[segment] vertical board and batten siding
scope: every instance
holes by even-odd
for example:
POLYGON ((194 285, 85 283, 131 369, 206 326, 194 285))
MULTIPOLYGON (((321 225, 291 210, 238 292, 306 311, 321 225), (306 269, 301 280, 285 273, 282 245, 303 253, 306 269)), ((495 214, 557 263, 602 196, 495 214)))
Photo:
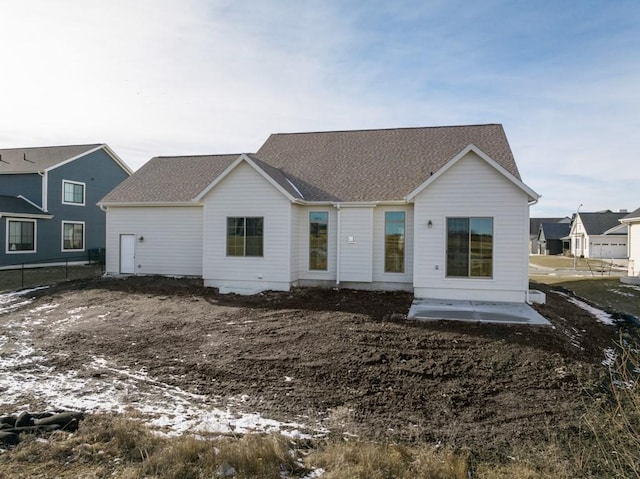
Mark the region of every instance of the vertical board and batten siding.
POLYGON ((297 232, 295 240, 292 244, 297 248, 298 252, 296 258, 294 280, 331 281, 335 281, 336 277, 337 225, 337 212, 335 207, 328 205, 323 207, 319 206, 309 207, 296 205, 293 209, 297 232), (328 212, 328 218, 327 271, 310 270, 309 265, 309 248, 310 226, 309 216, 311 212, 328 212))
POLYGON ((628 233, 628 253, 629 257, 628 272, 628 276, 640 277, 640 222, 638 222, 629 224, 628 233))
POLYGON ((528 196, 520 189, 474 153, 470 152, 418 195, 414 204, 415 231, 414 236, 414 290, 416 297, 424 298, 524 302, 528 289, 528 277, 527 258, 529 231, 528 196), (448 217, 493 217, 493 278, 446 278, 446 221, 448 217), (434 225, 430 228, 426 227, 430 219, 434 225))
POLYGON ((373 281, 381 283, 406 283, 411 284, 413 281, 413 253, 414 231, 413 205, 405 206, 379 206, 374 209, 373 234, 373 281), (404 273, 391 273, 385 272, 385 212, 396 212, 398 211, 405 212, 405 253, 404 264, 405 268, 404 273))
POLYGON ((136 236, 135 251, 135 274, 154 274, 176 276, 202 276, 202 206, 192 207, 109 207, 107 215, 106 256, 106 273, 118 275, 120 266, 120 234, 132 234, 136 236), (144 241, 139 241, 141 236, 144 241))
POLYGON ((372 282, 373 276, 373 207, 341 207, 339 215, 340 219, 340 234, 338 240, 340 244, 340 267, 338 277, 339 282, 372 282), (349 242, 349 237, 353 237, 353 242, 349 242))
POLYGON ((205 286, 217 287, 230 292, 242 292, 254 290, 289 290, 291 282, 291 244, 292 206, 290 201, 251 166, 242 162, 204 197, 203 278, 205 286), (227 256, 226 247, 227 217, 264 217, 263 257, 239 257, 227 256))

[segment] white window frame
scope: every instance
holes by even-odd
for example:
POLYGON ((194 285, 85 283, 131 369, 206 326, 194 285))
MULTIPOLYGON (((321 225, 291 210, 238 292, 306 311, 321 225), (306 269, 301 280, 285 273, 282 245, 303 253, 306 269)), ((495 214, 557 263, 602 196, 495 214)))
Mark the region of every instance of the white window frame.
POLYGON ((85 206, 86 198, 86 184, 82 182, 75 181, 69 180, 62 180, 62 204, 76 206, 85 206), (71 202, 65 201, 65 184, 69 184, 82 186, 83 190, 82 191, 82 203, 71 202))
POLYGON ((5 241, 5 254, 32 254, 37 253, 37 221, 33 219, 11 217, 7 217, 5 225, 6 232, 5 241), (34 224, 34 250, 18 250, 12 251, 9 247, 9 234, 10 230, 9 225, 10 222, 30 222, 34 224))
POLYGON ((82 252, 86 250, 86 226, 84 221, 74 221, 69 220, 61 222, 61 252, 82 252), (83 248, 79 249, 65 249, 64 244, 64 228, 66 224, 70 224, 74 225, 81 224, 83 228, 82 229, 82 242, 83 248))

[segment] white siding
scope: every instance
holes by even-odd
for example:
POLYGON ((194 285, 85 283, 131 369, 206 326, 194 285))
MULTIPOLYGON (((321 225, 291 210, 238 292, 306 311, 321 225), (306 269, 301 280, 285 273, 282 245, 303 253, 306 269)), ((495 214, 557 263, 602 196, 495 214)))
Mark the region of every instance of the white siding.
POLYGON ((417 297, 498 301, 525 301, 528 288, 528 256, 529 220, 527 195, 521 190, 475 154, 471 152, 460 160, 416 197, 414 207, 415 227, 414 238, 414 290, 417 297), (494 231, 493 278, 446 278, 446 221, 447 217, 492 217, 494 231), (431 220, 433 227, 426 226, 431 220))
POLYGON ((204 200, 203 280, 206 286, 220 287, 222 291, 251 292, 268 289, 287 290, 291 283, 291 272, 292 206, 287 198, 249 165, 241 162, 233 171, 211 190, 204 200), (226 222, 228 217, 264 217, 264 230, 263 257, 234 257, 226 255, 226 222))
POLYGON ((373 274, 373 208, 342 207, 339 214, 340 218, 339 253, 340 264, 338 278, 340 282, 371 282, 373 274))
POLYGON ((374 209, 373 248, 373 281, 377 282, 406 283, 413 283, 413 246, 414 236, 413 225, 414 221, 413 214, 413 205, 406 206, 380 206, 374 209), (385 273, 384 268, 385 256, 385 211, 401 211, 405 212, 405 269, 404 273, 385 273))
POLYGON ((119 270, 120 234, 132 234, 136 236, 135 253, 135 274, 153 274, 183 276, 200 276, 202 272, 202 207, 109 207, 106 216, 106 273, 117 274, 119 270))
POLYGON ((640 277, 640 222, 629 224, 628 244, 629 256, 629 268, 628 272, 629 276, 633 276, 640 277))

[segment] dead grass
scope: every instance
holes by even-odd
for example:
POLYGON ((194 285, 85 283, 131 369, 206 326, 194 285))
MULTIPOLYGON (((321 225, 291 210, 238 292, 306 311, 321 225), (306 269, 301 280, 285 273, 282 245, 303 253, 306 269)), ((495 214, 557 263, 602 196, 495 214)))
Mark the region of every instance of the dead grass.
POLYGON ((637 343, 631 344, 621 339, 615 364, 610 368, 610 381, 605 395, 592 398, 583 420, 594 436, 596 448, 594 461, 607 477, 640 478, 640 347, 637 343))
POLYGON ((468 467, 466 455, 457 455, 448 451, 440 451, 433 447, 424 446, 411 448, 398 445, 378 444, 356 441, 352 442, 331 442, 312 452, 304 462, 309 465, 326 471, 322 477, 328 479, 384 479, 388 478, 403 479, 417 478, 434 479, 467 479, 468 467))
POLYGON ((610 262, 596 259, 576 258, 559 255, 529 255, 529 262, 534 265, 546 268, 561 269, 574 270, 586 272, 591 271, 600 273, 604 272, 605 273, 612 269, 610 262))
MULTIPOLYGON (((279 435, 252 435, 206 439, 187 436, 172 438, 158 436, 137 420, 108 416, 88 417, 76 433, 55 433, 45 437, 23 436, 19 446, 0 455, 0 478, 118 478, 177 479, 231 477, 238 479, 271 479, 317 477, 324 479, 470 479, 513 479, 615 477, 640 477, 640 403, 637 382, 630 387, 619 388, 619 381, 629 379, 616 374, 611 378, 617 386, 611 390, 610 400, 596 402, 585 417, 585 432, 568 441, 552 441, 538 448, 506 451, 502 457, 475 458, 471 451, 453 451, 431 445, 404 445, 330 439, 322 441, 294 441, 279 435), (315 469, 316 476, 308 476, 315 469)), ((639 374, 637 349, 631 358, 627 356, 620 360, 630 374, 639 374)))
POLYGON ((640 319, 640 287, 627 285, 621 283, 619 278, 615 277, 607 277, 585 278, 578 279, 574 278, 564 278, 556 276, 531 276, 531 281, 547 284, 551 284, 565 288, 572 291, 578 296, 588 299, 592 303, 605 310, 631 314, 640 319))

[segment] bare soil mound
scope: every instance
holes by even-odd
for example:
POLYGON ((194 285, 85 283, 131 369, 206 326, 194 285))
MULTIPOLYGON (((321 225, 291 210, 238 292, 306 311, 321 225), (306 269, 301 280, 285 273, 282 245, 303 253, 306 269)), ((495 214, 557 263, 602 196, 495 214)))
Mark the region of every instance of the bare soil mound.
MULTIPOLYGON (((548 303, 537 310, 552 322, 553 328, 450 322, 410 322, 400 318, 407 313, 412 298, 410 294, 321 289, 299 289, 286 293, 269 292, 250 297, 220 295, 214 290, 201 287, 199 281, 145 277, 70 282, 32 293, 37 298, 28 306, 33 310, 54 303, 65 307, 50 310, 32 337, 33 344, 47 353, 47 365, 55 371, 80 370, 97 355, 125 367, 144 370, 150 377, 193 393, 221 398, 243 396, 244 402, 237 407, 270 418, 327 427, 332 433, 399 441, 426 441, 479 450, 497 450, 514 443, 537 444, 575 432, 584 406, 584 389, 595 388, 606 372, 601 362, 617 336, 616 328, 597 322, 591 315, 548 290, 548 303), (82 317, 68 322, 69 312, 83 307, 82 317)), ((0 327, 7 316, 25 314, 20 309, 0 317, 0 327)), ((11 404, 0 408, 11 413, 11 404)))

